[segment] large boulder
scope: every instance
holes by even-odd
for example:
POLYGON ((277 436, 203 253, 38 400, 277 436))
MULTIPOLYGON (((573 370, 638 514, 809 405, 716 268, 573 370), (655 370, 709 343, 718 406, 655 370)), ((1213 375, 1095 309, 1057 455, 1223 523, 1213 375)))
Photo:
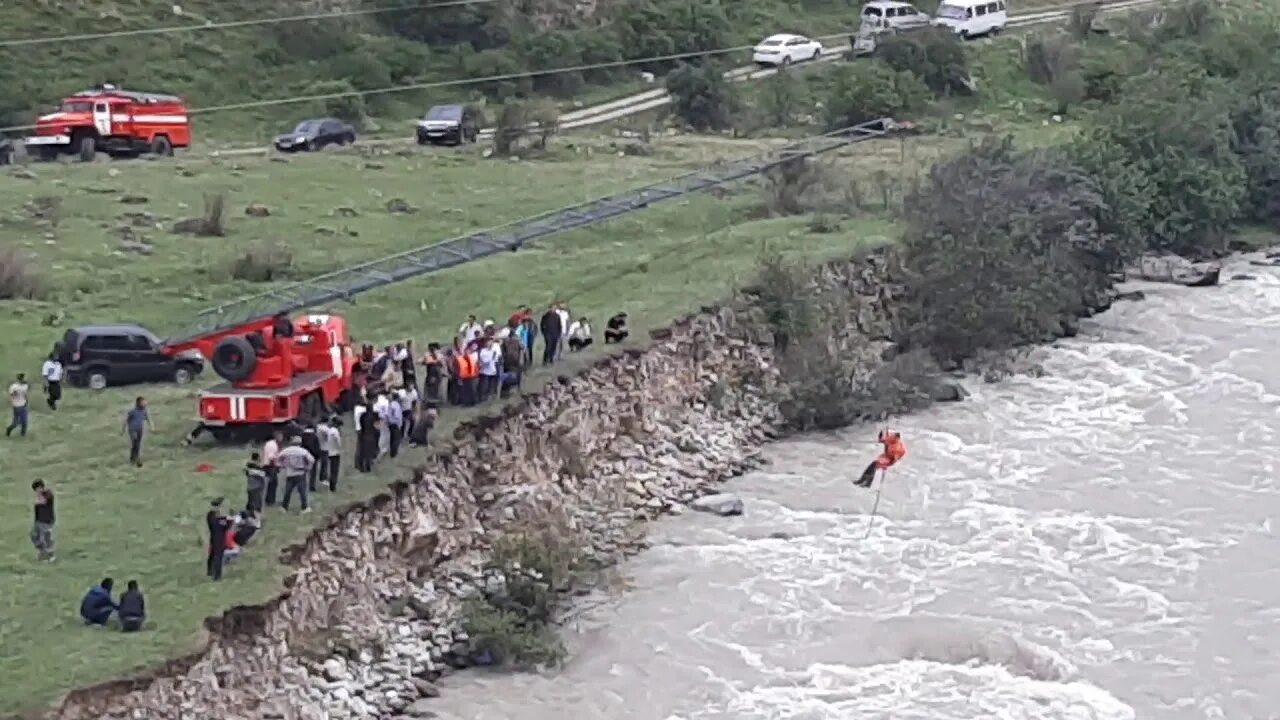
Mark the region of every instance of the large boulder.
POLYGON ((744 505, 741 499, 735 495, 724 493, 717 493, 696 499, 690 504, 691 508, 697 511, 709 513, 724 517, 741 515, 744 510, 744 505))

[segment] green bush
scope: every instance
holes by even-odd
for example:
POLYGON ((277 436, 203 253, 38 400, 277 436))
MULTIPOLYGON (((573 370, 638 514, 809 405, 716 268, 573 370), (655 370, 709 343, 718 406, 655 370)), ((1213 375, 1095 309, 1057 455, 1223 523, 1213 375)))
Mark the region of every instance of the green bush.
POLYGON ((972 86, 966 53, 959 38, 952 32, 943 28, 931 28, 891 36, 880 42, 876 52, 886 65, 898 71, 912 73, 936 94, 944 96, 971 94, 972 86))
POLYGON ((1244 211, 1247 219, 1280 228, 1280 91, 1272 91, 1252 96, 1242 105, 1233 117, 1233 147, 1245 170, 1247 181, 1247 191, 1244 200, 1244 211))
POLYGON ((927 90, 912 72, 893 70, 876 61, 855 63, 838 68, 833 74, 828 97, 824 105, 828 127, 833 129, 855 125, 883 117, 890 117, 919 109, 927 102, 927 90))
POLYGON ((263 242, 247 250, 233 261, 229 272, 233 279, 251 282, 266 282, 277 281, 288 278, 293 266, 293 256, 290 246, 281 242, 263 242))
POLYGON ((1158 61, 1151 70, 1128 81, 1118 101, 1090 118, 1083 133, 1073 145, 1073 157, 1095 177, 1107 205, 1104 215, 1107 230, 1155 250, 1187 254, 1217 253, 1245 201, 1247 174, 1239 157, 1232 150, 1233 137, 1232 112, 1239 100, 1227 85, 1188 61, 1158 61))
POLYGON ((1116 42, 1103 45, 1097 42, 1086 47, 1080 63, 1080 72, 1084 87, 1085 99, 1108 103, 1112 102, 1119 97, 1126 82, 1133 76, 1143 71, 1143 66, 1146 61, 1145 53, 1138 46, 1125 42, 1116 42))
POLYGON ((330 116, 358 126, 362 125, 368 114, 364 99, 350 82, 343 80, 326 80, 313 83, 306 89, 304 95, 322 97, 311 103, 313 116, 330 116))
POLYGON ((581 539, 568 530, 568 525, 558 519, 501 534, 495 542, 483 573, 490 578, 501 578, 497 588, 487 585, 483 593, 464 604, 462 624, 469 637, 469 651, 474 659, 485 654, 495 664, 521 669, 557 664, 565 658, 565 650, 554 629, 554 612, 575 579, 581 555, 579 550, 581 539))
POLYGON ((6 246, 0 248, 0 300, 19 299, 33 299, 41 296, 45 288, 44 278, 31 257, 17 248, 6 246))
POLYGON ((673 112, 692 128, 701 131, 715 131, 727 129, 732 126, 734 112, 738 104, 738 99, 729 81, 724 77, 722 69, 712 62, 682 63, 666 77, 666 89, 671 95, 673 112))
POLYGON ((796 121, 798 111, 808 105, 807 87, 804 83, 796 81, 792 74, 785 72, 779 72, 767 78, 760 85, 757 100, 758 109, 763 120, 772 127, 788 127, 796 121))
MULTIPOLYGON (((719 0, 630 0, 615 19, 619 43, 629 58, 643 58, 704 51, 708 49, 726 47, 733 44, 733 28, 719 0)), ((675 61, 662 61, 644 64, 648 70, 663 71, 675 65, 675 61)))

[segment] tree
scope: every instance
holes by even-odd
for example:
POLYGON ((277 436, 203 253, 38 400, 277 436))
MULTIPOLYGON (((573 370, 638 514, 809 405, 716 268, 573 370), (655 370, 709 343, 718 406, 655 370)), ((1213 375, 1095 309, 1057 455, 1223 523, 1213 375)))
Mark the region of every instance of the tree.
POLYGON ((895 71, 880 63, 872 61, 850 64, 836 69, 825 107, 828 127, 835 128, 846 127, 916 109, 924 104, 927 98, 927 91, 916 76, 906 71, 895 71))
POLYGON ((666 80, 666 87, 672 99, 672 107, 677 116, 693 128, 702 131, 728 129, 732 123, 732 113, 736 109, 737 99, 729 82, 715 64, 708 61, 695 64, 682 64, 669 74, 666 80))
POLYGON ((1009 140, 986 140, 962 156, 934 166, 927 180, 907 202, 907 226, 900 255, 908 301, 902 305, 897 334, 905 349, 929 349, 941 363, 952 364, 985 349, 1001 350, 1060 334, 1065 321, 1090 309, 1108 284, 1108 275, 1132 254, 1099 226, 1098 218, 1106 206, 1093 180, 1061 154, 1047 151, 1018 152, 1009 140))
POLYGON ((1250 97, 1235 114, 1233 121, 1233 147, 1244 168, 1247 179, 1247 190, 1244 201, 1245 216, 1251 220, 1280 226, 1280 91, 1273 90, 1250 97))
POLYGON ((1246 170, 1233 149, 1232 109, 1239 106, 1237 97, 1221 80, 1212 78, 1191 62, 1167 59, 1127 82, 1118 102, 1092 117, 1081 137, 1073 144, 1073 158, 1094 176, 1106 200, 1107 210, 1104 219, 1108 231, 1142 243, 1151 249, 1192 255, 1220 251, 1231 223, 1237 218, 1246 191, 1246 170))
MULTIPOLYGON (((643 58, 704 51, 710 48, 726 47, 733 44, 733 27, 718 0, 631 0, 616 21, 619 42, 630 58, 643 58)), ((648 70, 661 71, 671 67, 675 61, 661 61, 643 64, 648 70)))
POLYGON ((881 59, 894 70, 912 73, 937 95, 968 94, 972 93, 972 82, 968 68, 965 51, 955 33, 943 28, 931 28, 890 36, 879 43, 878 51, 881 59))
POLYGON ((767 78, 761 85, 759 98, 760 108, 766 122, 776 127, 787 127, 795 121, 798 109, 805 103, 805 86, 797 81, 786 72, 779 72, 767 78))

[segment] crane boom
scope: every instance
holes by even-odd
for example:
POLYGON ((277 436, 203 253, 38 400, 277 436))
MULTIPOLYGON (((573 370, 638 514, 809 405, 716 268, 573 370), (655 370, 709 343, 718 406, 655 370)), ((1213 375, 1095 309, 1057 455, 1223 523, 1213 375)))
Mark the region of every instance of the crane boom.
POLYGON ((756 156, 725 162, 647 186, 511 222, 507 224, 381 258, 210 308, 198 313, 192 322, 165 342, 170 345, 189 343, 246 325, 267 320, 277 314, 312 308, 337 300, 349 300, 357 294, 504 252, 517 250, 526 243, 559 233, 591 225, 665 201, 752 176, 794 159, 815 156, 887 134, 893 127, 892 119, 883 118, 801 140, 756 156))

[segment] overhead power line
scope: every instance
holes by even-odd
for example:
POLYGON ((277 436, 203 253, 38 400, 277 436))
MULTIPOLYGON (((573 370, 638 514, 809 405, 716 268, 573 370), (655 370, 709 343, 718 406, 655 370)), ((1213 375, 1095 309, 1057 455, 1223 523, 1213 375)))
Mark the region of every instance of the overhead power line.
POLYGON ((211 21, 203 24, 139 28, 104 32, 28 38, 0 39, 0 48, 38 45, 139 36, 171 34, 258 26, 382 14, 408 10, 443 8, 495 3, 501 0, 445 0, 438 2, 425 2, 361 9, 215 22, 211 21))

